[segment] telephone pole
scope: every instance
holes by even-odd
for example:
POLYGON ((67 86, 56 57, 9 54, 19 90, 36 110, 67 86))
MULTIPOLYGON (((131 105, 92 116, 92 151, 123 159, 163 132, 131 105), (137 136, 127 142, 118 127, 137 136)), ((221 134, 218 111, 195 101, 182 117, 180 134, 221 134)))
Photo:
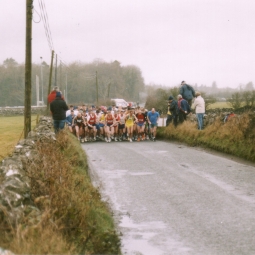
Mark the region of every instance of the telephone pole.
MULTIPOLYGON (((51 90, 52 74, 53 67, 54 51, 52 50, 51 62, 50 71, 49 81, 48 90, 48 95, 50 94, 51 90)), ((46 115, 50 114, 49 113, 49 101, 47 100, 47 101, 46 115)))
POLYGON ((31 130, 31 97, 32 77, 32 18, 33 0, 26 0, 26 35, 25 64, 25 92, 24 113, 24 138, 27 138, 28 134, 31 130))
POLYGON ((56 57, 55 68, 55 86, 57 86, 57 55, 56 53, 56 57))
POLYGON ((96 93, 97 105, 98 107, 98 83, 97 70, 96 72, 96 93))

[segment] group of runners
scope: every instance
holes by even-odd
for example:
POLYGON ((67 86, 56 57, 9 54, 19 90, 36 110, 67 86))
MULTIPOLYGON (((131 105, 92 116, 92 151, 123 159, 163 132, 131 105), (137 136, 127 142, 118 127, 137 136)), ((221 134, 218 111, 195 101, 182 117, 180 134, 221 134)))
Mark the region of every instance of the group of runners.
POLYGON ((66 113, 66 122, 70 131, 76 135, 78 140, 83 143, 84 142, 102 140, 107 142, 116 141, 130 141, 128 142, 150 140, 155 141, 158 120, 159 118, 159 114, 153 107, 150 112, 146 109, 138 107, 130 109, 131 108, 124 109, 120 107, 118 108, 114 106, 106 109, 105 107, 98 108, 92 107, 89 108, 85 105, 78 107, 70 105, 70 109, 66 113))

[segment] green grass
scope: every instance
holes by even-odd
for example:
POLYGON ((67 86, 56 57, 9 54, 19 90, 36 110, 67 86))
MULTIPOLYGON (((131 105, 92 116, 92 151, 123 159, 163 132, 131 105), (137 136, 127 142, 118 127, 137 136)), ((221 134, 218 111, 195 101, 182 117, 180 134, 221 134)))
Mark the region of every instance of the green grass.
POLYGON ((209 105, 208 108, 209 109, 214 109, 221 108, 219 109, 224 108, 232 108, 230 103, 226 102, 216 102, 214 103, 209 105))
MULTIPOLYGON (((0 117, 0 124, 1 122, 0 129, 0 139, 1 143, 0 152, 0 160, 1 160, 6 157, 13 152, 14 148, 14 147, 18 142, 21 139, 23 139, 24 135, 23 131, 24 127, 24 116, 14 116, 12 117, 0 117)), ((37 116, 32 116, 32 120, 31 123, 32 129, 35 127, 36 123, 37 116)))

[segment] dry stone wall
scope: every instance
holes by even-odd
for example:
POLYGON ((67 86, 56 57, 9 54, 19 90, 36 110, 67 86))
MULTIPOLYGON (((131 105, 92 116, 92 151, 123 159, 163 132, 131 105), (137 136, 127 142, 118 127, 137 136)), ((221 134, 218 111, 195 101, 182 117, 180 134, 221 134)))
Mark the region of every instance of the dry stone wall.
POLYGON ((28 138, 20 141, 16 146, 12 156, 4 159, 0 167, 0 222, 6 222, 7 225, 15 226, 22 221, 23 217, 31 217, 32 222, 33 220, 40 219, 41 211, 35 206, 30 198, 30 180, 26 173, 26 164, 37 156, 35 148, 36 142, 42 140, 47 139, 56 140, 55 135, 52 131, 52 120, 48 117, 41 117, 37 126, 34 130, 29 133, 28 138))
MULTIPOLYGON (((0 107, 0 116, 13 116, 24 115, 24 108, 20 107, 0 107)), ((45 113, 46 109, 46 107, 32 107, 31 110, 31 114, 41 114, 45 113)))

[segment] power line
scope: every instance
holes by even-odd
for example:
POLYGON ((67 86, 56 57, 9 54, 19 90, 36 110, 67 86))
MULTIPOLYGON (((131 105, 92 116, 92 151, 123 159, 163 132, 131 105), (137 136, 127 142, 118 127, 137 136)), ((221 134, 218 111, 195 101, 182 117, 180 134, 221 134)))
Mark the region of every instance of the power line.
POLYGON ((38 0, 41 13, 41 17, 43 21, 45 32, 45 33, 48 43, 50 51, 54 50, 53 42, 51 33, 48 20, 48 17, 45 4, 43 0, 38 0))

